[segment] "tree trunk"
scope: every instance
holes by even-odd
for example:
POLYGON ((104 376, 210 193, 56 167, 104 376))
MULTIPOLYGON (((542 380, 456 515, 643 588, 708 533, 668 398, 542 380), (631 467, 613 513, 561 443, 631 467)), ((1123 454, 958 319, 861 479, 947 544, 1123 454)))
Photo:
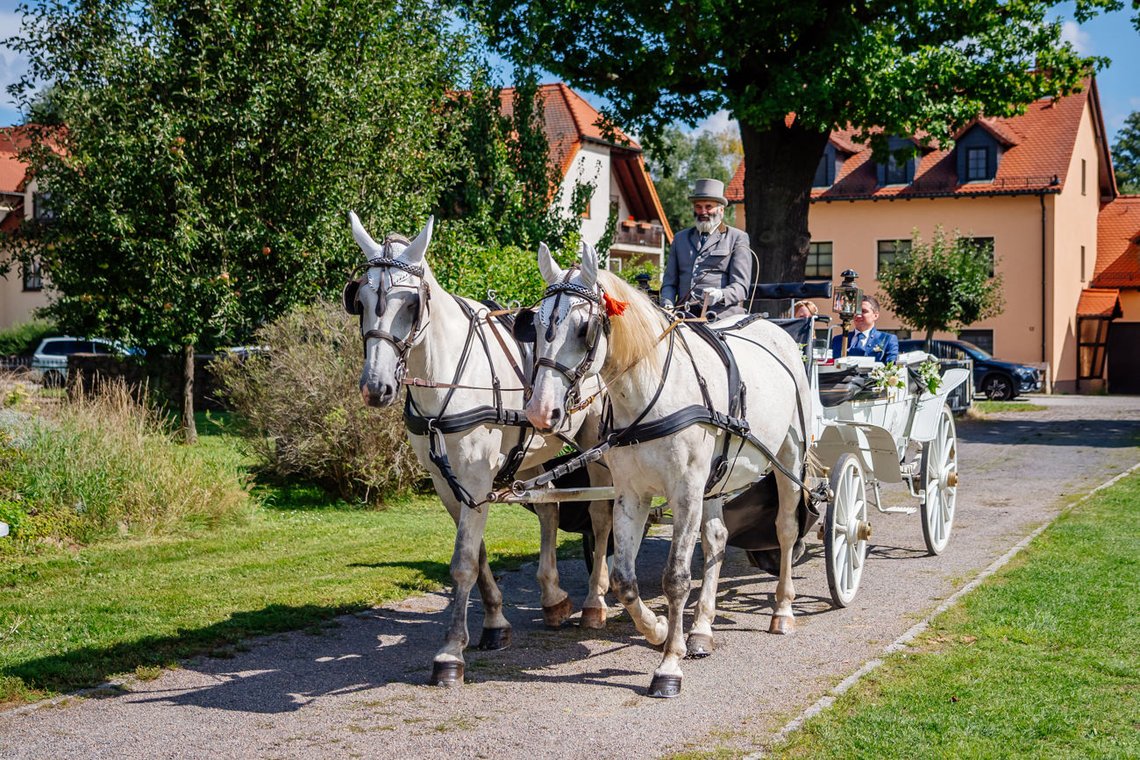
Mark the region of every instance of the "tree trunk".
POLYGON ((182 411, 184 442, 188 444, 195 444, 198 438, 194 413, 194 377, 195 371, 194 344, 186 344, 183 348, 183 378, 182 411))
POLYGON ((755 127, 740 121, 745 168, 744 189, 746 232, 750 235, 751 246, 759 258, 759 271, 752 274, 756 283, 802 282, 811 237, 808 226, 811 190, 815 173, 830 133, 809 131, 794 123, 790 127, 782 120, 755 127))
POLYGON ((924 346, 924 350, 928 352, 928 353, 932 353, 932 344, 933 336, 935 329, 934 327, 929 327, 926 332, 924 346))

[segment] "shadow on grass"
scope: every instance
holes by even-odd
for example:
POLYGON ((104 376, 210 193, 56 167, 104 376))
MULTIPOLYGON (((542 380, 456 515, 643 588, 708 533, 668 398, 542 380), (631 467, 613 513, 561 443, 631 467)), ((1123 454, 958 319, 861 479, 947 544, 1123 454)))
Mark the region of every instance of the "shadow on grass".
POLYGON ((181 630, 175 635, 150 637, 103 647, 87 647, 29 661, 1 670, 0 675, 18 678, 30 689, 65 693, 106 683, 113 675, 131 672, 140 667, 169 667, 186 658, 203 654, 223 658, 232 657, 235 645, 251 637, 297 630, 319 631, 322 625, 339 615, 359 612, 369 608, 365 605, 319 606, 315 605, 291 606, 271 605, 261 610, 235 613, 225 620, 197 629, 181 630))

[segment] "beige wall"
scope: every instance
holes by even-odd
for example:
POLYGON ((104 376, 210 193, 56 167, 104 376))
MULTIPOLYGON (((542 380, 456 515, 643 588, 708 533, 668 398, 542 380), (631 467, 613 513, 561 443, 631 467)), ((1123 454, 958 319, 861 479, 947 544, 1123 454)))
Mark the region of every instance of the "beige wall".
POLYGON ((1054 236, 1053 256, 1047 269, 1049 322, 1046 326, 1049 349, 1048 359, 1052 367, 1057 391, 1075 392, 1077 371, 1076 310, 1082 288, 1088 287, 1094 269, 1097 244, 1097 220, 1100 207, 1099 168, 1099 153, 1091 112, 1086 104, 1062 191, 1054 200, 1051 230, 1054 236), (1082 245, 1085 251, 1083 266, 1081 252, 1082 245))
POLYGON ((1126 322, 1140 322, 1140 290, 1136 289, 1120 291, 1120 298, 1123 316, 1119 321, 1126 322))
MULTIPOLYGON (((994 352, 1001 358, 1025 362, 1042 362, 1041 334, 1041 206, 1037 196, 1004 196, 983 198, 955 198, 817 203, 812 206, 810 224, 813 242, 832 241, 834 281, 840 281, 839 273, 848 268, 854 268, 860 275, 859 281, 865 292, 880 295, 876 275, 878 240, 911 239, 914 229, 928 242, 939 224, 948 234, 956 230, 963 236, 994 238, 997 271, 1003 275, 1005 308, 1001 315, 970 326, 975 329, 994 329, 994 352)), ((897 329, 903 325, 886 310, 878 322, 882 328, 897 329)))
MULTIPOLYGON (((24 292, 23 287, 23 271, 18 263, 12 263, 11 268, 6 278, 0 278, 0 329, 5 329, 31 320, 35 309, 48 305, 47 290, 24 292)), ((24 206, 26 217, 31 217, 36 186, 33 180, 25 190, 24 206)), ((7 253, 0 253, 0 259, 7 259, 7 253)), ((0 222, 5 217, 0 214, 0 222)))

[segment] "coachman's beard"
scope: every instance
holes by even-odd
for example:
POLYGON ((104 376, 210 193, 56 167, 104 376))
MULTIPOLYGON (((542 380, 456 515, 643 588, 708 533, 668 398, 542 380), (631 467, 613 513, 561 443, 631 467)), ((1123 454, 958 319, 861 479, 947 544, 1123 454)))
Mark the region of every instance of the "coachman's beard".
POLYGON ((695 222, 695 226, 698 232, 707 234, 713 232, 721 226, 724 214, 723 208, 708 214, 694 214, 695 222))

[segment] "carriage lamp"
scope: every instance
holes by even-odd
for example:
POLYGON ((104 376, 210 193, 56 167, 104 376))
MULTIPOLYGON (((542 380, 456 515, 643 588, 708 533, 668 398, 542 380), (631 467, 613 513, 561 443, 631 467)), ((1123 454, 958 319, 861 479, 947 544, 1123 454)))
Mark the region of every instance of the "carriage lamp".
POLYGON ((843 281, 835 290, 833 309, 841 318, 842 335, 841 348, 841 357, 847 357, 847 339, 853 319, 860 312, 863 294, 861 289, 854 283, 859 274, 850 268, 842 273, 843 281))

